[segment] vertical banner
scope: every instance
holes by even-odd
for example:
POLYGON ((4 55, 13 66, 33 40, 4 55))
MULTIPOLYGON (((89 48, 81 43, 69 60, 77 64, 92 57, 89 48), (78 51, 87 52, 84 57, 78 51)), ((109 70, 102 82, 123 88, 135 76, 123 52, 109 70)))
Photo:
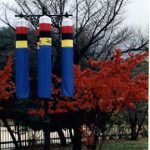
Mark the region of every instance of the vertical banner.
POLYGON ((27 23, 24 19, 20 18, 19 18, 16 25, 16 95, 18 99, 23 99, 28 98, 29 94, 29 69, 28 56, 27 39, 27 23))
POLYGON ((74 85, 73 68, 73 25, 72 21, 68 18, 63 18, 61 31, 62 33, 62 39, 61 43, 62 49, 62 95, 65 96, 69 96, 69 97, 73 96, 74 90, 74 85))
POLYGON ((51 76, 52 69, 51 62, 52 45, 51 32, 52 25, 51 24, 51 19, 47 16, 42 16, 41 18, 40 16, 39 27, 39 44, 40 46, 38 50, 38 84, 38 97, 41 98, 50 98, 51 96, 51 89, 52 85, 51 76))

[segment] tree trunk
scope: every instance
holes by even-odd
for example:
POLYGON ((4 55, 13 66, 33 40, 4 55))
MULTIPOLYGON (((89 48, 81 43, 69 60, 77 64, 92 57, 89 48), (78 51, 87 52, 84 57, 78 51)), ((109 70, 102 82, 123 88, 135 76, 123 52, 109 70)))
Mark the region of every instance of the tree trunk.
POLYGON ((72 143, 73 143, 73 139, 72 128, 69 128, 70 138, 72 143))
POLYGON ((79 128, 80 127, 76 127, 75 129, 74 127, 74 131, 73 144, 73 149, 71 150, 81 150, 82 144, 81 138, 82 138, 81 132, 79 128))
POLYGON ((10 134, 16 149, 17 150, 19 150, 19 147, 15 137, 12 130, 11 129, 7 121, 8 120, 1 118, 3 119, 1 119, 4 125, 7 129, 9 133, 10 134))
POLYGON ((57 131, 60 138, 61 146, 65 147, 66 145, 66 139, 62 130, 61 129, 57 129, 59 130, 57 131))
MULTIPOLYGON (((91 150, 96 150, 97 147, 98 137, 97 135, 94 135, 94 139, 93 144, 91 150)), ((96 134, 96 133, 95 132, 95 134, 96 134)))
POLYGON ((136 124, 132 124, 131 127, 131 140, 137 140, 138 136, 137 132, 136 131, 136 124))
POLYGON ((17 127, 16 125, 17 129, 18 141, 19 147, 22 147, 21 139, 20 126, 18 121, 17 123, 17 127))

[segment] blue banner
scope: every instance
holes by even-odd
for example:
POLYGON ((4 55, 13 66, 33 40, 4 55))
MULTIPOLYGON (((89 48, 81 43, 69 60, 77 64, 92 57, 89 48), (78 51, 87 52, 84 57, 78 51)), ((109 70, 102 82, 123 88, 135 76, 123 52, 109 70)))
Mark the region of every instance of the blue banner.
POLYGON ((28 56, 28 49, 26 48, 16 48, 16 95, 18 99, 24 99, 29 97, 29 71, 28 56))
POLYGON ((51 64, 51 55, 52 47, 48 45, 41 45, 39 49, 38 50, 38 97, 41 98, 50 98, 51 96, 51 89, 52 85, 51 76, 52 69, 51 64))
POLYGON ((65 96, 72 97, 74 93, 74 84, 73 69, 73 48, 71 47, 66 47, 62 48, 62 96, 65 96))

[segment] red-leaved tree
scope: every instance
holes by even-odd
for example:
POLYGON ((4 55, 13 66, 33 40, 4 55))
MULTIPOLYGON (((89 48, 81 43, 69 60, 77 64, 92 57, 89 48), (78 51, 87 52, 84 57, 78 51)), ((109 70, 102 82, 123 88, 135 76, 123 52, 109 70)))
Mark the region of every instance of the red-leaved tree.
MULTIPOLYGON (((53 116, 58 116, 62 114, 68 114, 68 116, 72 113, 74 114, 70 118, 70 122, 75 122, 74 130, 75 136, 74 150, 81 150, 81 126, 84 124, 88 125, 92 133, 92 143, 91 140, 87 140, 95 146, 91 149, 95 149, 98 140, 99 135, 105 131, 106 124, 109 124, 109 121, 113 113, 117 113, 126 108, 130 108, 134 109, 136 105, 135 104, 143 100, 147 102, 148 96, 148 75, 140 73, 135 76, 132 75, 132 71, 137 65, 141 64, 142 60, 149 54, 145 53, 136 55, 130 54, 130 56, 126 61, 121 54, 121 50, 117 49, 114 54, 112 60, 103 60, 99 61, 93 60, 88 60, 86 68, 82 69, 77 65, 74 66, 74 70, 75 80, 74 79, 75 86, 75 90, 74 97, 71 99, 67 97, 62 98, 59 84, 61 83, 60 77, 53 75, 53 94, 52 96, 54 100, 49 102, 49 114, 53 116), (74 117, 76 113, 79 113, 78 117, 74 117)), ((12 60, 10 56, 4 69, 0 71, 0 100, 7 100, 13 95, 14 91, 14 85, 11 80, 12 70, 12 60)), ((28 111, 29 115, 43 117, 44 115, 44 106, 42 101, 41 106, 36 109, 30 108, 28 111)), ((59 127, 63 125, 63 124, 67 125, 68 118, 65 119, 63 118, 63 122, 60 121, 63 117, 53 120, 59 121, 59 127)), ((16 115, 19 115, 18 111, 16 115)))
MULTIPOLYGON (((142 61, 148 54, 146 53, 134 55, 129 53, 130 57, 126 61, 121 55, 121 50, 117 49, 114 54, 113 60, 103 60, 99 61, 89 60, 88 67, 82 70, 81 71, 80 66, 76 65, 74 66, 75 82, 75 91, 72 103, 69 98, 62 98, 60 88, 55 86, 56 85, 61 82, 60 78, 54 75, 53 78, 54 83, 53 88, 53 97, 57 103, 55 110, 50 108, 53 107, 52 102, 49 102, 49 114, 56 113, 64 113, 70 111, 75 111, 84 110, 89 111, 95 109, 97 109, 102 112, 110 112, 114 111, 118 112, 124 108, 135 108, 135 103, 139 102, 143 100, 148 101, 148 75, 140 73, 133 77, 132 74, 133 69, 142 62, 142 61)), ((30 110, 30 114, 44 115, 42 107, 41 110, 34 111, 30 110)))
MULTIPOLYGON (((105 127, 108 123, 113 113, 118 113, 123 109, 128 108, 135 109, 137 103, 143 101, 148 101, 148 75, 140 73, 135 76, 131 75, 133 70, 137 65, 140 65, 144 58, 148 55, 147 53, 139 54, 135 55, 131 53, 129 55, 130 57, 126 60, 122 57, 120 49, 117 49, 113 56, 113 60, 103 60, 99 61, 91 60, 88 61, 88 67, 83 69, 76 65, 74 66, 75 82, 75 91, 73 99, 71 101, 68 97, 62 99, 60 89, 58 85, 61 81, 59 77, 53 76, 54 83, 53 88, 53 97, 55 101, 55 110, 53 102, 49 102, 49 114, 60 114, 70 112, 87 112, 87 114, 94 111, 94 115, 89 119, 87 115, 85 120, 79 119, 80 121, 78 128, 80 128, 82 124, 86 122, 92 132, 93 136, 89 136, 92 138, 92 142, 88 138, 87 142, 88 141, 94 145, 93 150, 96 148, 96 144, 99 138, 100 133, 105 132, 105 127)), ((40 109, 30 109, 29 112, 32 115, 44 116, 44 111, 42 106, 40 109)), ((76 140, 79 140, 81 137, 79 133, 76 140)), ((78 150, 81 148, 76 145, 78 150)), ((82 130, 77 130, 75 131, 79 132, 82 130)))
POLYGON ((12 81, 12 65, 13 63, 12 58, 10 55, 7 60, 7 62, 5 66, 1 71, 0 69, 0 101, 4 100, 8 100, 12 95, 13 97, 14 91, 15 93, 14 88, 14 83, 12 81))

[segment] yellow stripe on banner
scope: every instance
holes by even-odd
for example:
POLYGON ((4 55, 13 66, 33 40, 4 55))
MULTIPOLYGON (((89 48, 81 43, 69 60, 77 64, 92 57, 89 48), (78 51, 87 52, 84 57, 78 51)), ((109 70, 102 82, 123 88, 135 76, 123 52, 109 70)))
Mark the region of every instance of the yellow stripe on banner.
POLYGON ((39 44, 42 45, 51 45, 52 43, 52 38, 40 38, 39 40, 39 44))
POLYGON ((16 48, 27 48, 27 44, 28 46, 27 42, 28 41, 16 41, 16 48))
POLYGON ((73 40, 62 40, 61 46, 64 47, 73 47, 73 40))

